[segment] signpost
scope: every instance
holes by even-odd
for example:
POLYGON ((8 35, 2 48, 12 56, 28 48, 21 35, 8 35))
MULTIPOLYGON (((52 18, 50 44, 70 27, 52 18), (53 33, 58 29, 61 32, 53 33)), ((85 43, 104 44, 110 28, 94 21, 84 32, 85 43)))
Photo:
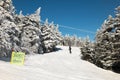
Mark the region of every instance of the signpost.
POLYGON ((24 65, 24 63, 25 53, 21 52, 14 52, 13 50, 11 58, 11 63, 10 61, 11 64, 20 65, 24 65))

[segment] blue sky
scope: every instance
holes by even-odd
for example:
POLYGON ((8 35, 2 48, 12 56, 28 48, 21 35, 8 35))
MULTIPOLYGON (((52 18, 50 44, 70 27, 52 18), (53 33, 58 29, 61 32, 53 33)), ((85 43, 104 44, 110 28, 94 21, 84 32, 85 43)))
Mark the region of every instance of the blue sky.
POLYGON ((99 29, 101 26, 104 20, 107 19, 107 18, 109 14, 114 16, 115 12, 115 8, 118 6, 120 6, 120 0, 13 0, 13 5, 14 5, 16 9, 16 13, 20 13, 19 12, 21 9, 25 15, 34 13, 37 9, 37 8, 41 7, 41 20, 43 20, 44 21, 47 17, 49 21, 49 22, 54 21, 55 24, 57 24, 70 27, 79 29, 80 30, 72 29, 65 28, 61 26, 60 25, 59 29, 62 33, 63 35, 68 34, 73 35, 75 34, 80 37, 84 37, 88 35, 89 35, 91 40, 93 40, 95 36, 95 34, 90 33, 87 31, 93 32, 95 33, 97 29, 99 29), (83 30, 85 31, 80 31, 83 30), (86 31, 88 32, 85 32, 86 31))

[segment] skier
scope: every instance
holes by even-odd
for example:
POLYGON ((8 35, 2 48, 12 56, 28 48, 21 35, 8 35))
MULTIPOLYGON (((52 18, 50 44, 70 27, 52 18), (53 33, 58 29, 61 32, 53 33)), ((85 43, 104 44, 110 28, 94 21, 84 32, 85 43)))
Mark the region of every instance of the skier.
POLYGON ((69 49, 70 55, 72 53, 71 50, 71 43, 70 38, 68 42, 69 49))

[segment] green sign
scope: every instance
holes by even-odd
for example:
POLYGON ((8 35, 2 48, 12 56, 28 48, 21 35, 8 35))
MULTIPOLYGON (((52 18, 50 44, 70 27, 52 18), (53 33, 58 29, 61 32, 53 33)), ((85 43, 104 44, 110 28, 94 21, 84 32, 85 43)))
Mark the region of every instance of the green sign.
POLYGON ((23 65, 24 63, 25 53, 21 52, 12 52, 11 61, 10 63, 13 64, 19 65, 23 65))

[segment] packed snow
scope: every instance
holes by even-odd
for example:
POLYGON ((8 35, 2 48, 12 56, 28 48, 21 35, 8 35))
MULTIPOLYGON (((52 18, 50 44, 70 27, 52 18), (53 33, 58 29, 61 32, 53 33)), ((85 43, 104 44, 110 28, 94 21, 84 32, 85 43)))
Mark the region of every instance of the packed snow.
POLYGON ((0 80, 119 80, 120 78, 120 74, 115 73, 111 71, 102 69, 95 66, 95 65, 81 59, 80 58, 81 54, 80 53, 80 49, 77 47, 72 47, 72 54, 70 54, 68 50, 68 46, 57 46, 57 51, 46 54, 27 55, 25 58, 25 64, 23 66, 19 66, 11 64, 9 62, 1 60, 0 63, 0 80))

